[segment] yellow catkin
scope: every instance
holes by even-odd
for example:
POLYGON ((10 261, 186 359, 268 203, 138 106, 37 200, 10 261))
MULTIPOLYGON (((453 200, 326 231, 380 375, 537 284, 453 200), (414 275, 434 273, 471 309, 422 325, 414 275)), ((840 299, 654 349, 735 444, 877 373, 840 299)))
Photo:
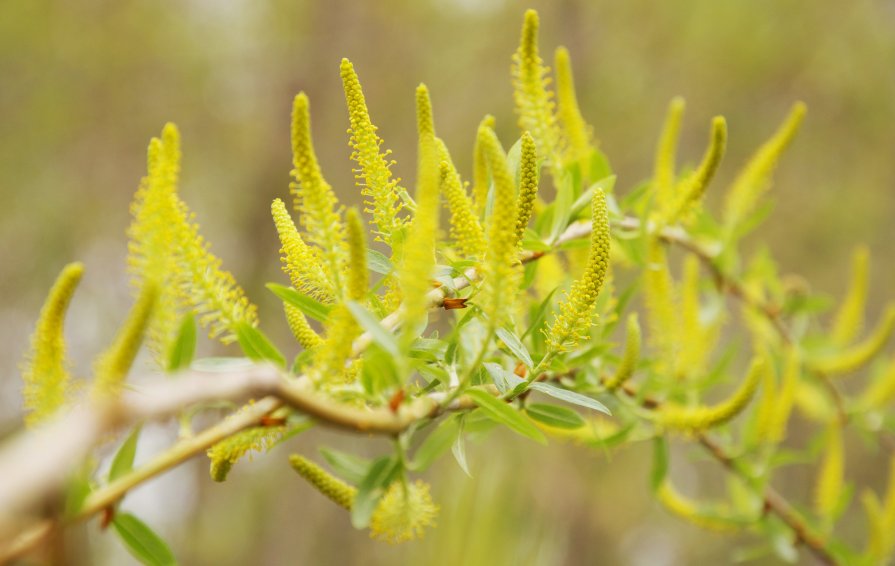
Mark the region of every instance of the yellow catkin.
POLYGON ((864 410, 878 410, 882 409, 895 398, 895 358, 891 358, 887 363, 884 370, 860 395, 857 404, 864 410))
POLYGON ((785 439, 788 425, 795 399, 796 392, 801 370, 801 360, 798 351, 793 348, 788 353, 784 370, 775 401, 773 415, 763 431, 764 437, 768 443, 777 444, 785 439))
POLYGON ((643 273, 644 285, 643 289, 647 318, 649 344, 654 350, 658 369, 663 372, 672 370, 677 356, 677 320, 675 288, 669 269, 664 246, 657 238, 650 238, 647 251, 647 262, 643 273))
POLYGON ((665 209, 671 205, 674 193, 677 147, 685 105, 684 99, 676 97, 669 104, 663 128, 654 160, 654 172, 652 185, 655 198, 655 208, 660 211, 665 209))
POLYGON ((677 491, 667 478, 659 486, 656 491, 657 498, 669 512, 702 528, 720 532, 727 532, 736 530, 737 526, 736 522, 728 520, 723 517, 710 515, 702 512, 696 502, 677 491))
POLYGON ((556 79, 557 101, 558 101, 557 110, 559 121, 568 144, 567 156, 569 161, 576 161, 582 165, 582 173, 586 172, 585 164, 592 151, 593 134, 592 129, 585 121, 580 111, 576 95, 570 58, 568 50, 564 47, 556 48, 554 61, 556 79))
POLYGON ((509 168, 505 154, 493 130, 486 128, 480 137, 482 141, 494 187, 494 205, 489 219, 486 257, 482 267, 483 275, 481 307, 493 327, 498 327, 506 320, 513 305, 517 293, 519 270, 515 233, 517 220, 516 209, 516 192, 515 183, 509 168))
POLYGON ((284 303, 284 307, 288 326, 296 340, 305 350, 313 350, 319 346, 323 341, 320 337, 310 326, 303 312, 296 307, 288 303, 284 303))
POLYGON ((706 371, 710 355, 717 339, 719 323, 717 319, 704 321, 701 308, 699 291, 700 275, 700 262, 698 258, 689 254, 685 261, 679 291, 679 310, 680 315, 679 350, 675 366, 675 374, 680 378, 701 374, 706 371))
POLYGON ((519 47, 513 57, 512 73, 515 105, 520 130, 530 132, 536 143, 539 154, 548 161, 556 179, 561 171, 563 153, 559 126, 555 113, 554 95, 549 86, 548 69, 544 66, 538 50, 538 38, 539 18, 536 11, 528 10, 525 15, 519 47))
POLYGON ((45 421, 65 403, 69 392, 70 380, 65 353, 66 347, 63 333, 65 315, 75 290, 83 275, 84 267, 82 263, 72 263, 65 266, 55 281, 41 310, 34 333, 31 338, 31 347, 22 365, 24 406, 26 413, 25 422, 30 428, 45 421))
MULTIPOLYGON (((353 341, 360 333, 360 327, 346 305, 342 303, 337 305, 331 312, 326 325, 326 339, 315 351, 313 368, 311 374, 317 383, 331 383, 347 378, 345 364, 351 355, 353 341)), ((358 302, 363 302, 367 293, 369 276, 366 259, 366 245, 364 234, 363 223, 357 210, 351 209, 347 213, 348 243, 349 256, 347 272, 344 279, 347 285, 347 299, 358 302)))
POLYGON ((620 361, 613 376, 606 381, 605 385, 608 390, 613 391, 622 385, 631 378, 639 361, 641 344, 641 332, 637 314, 633 313, 627 318, 625 348, 620 361))
POLYGON ((394 544, 423 538, 426 528, 434 526, 439 507, 432 501, 429 485, 418 479, 415 483, 404 484, 401 480, 393 482, 379 501, 371 517, 370 526, 370 537, 376 539, 394 544))
POLYGON ((344 260, 347 255, 345 244, 345 227, 342 221, 341 208, 331 187, 323 178, 312 142, 309 105, 308 98, 303 92, 294 98, 292 121, 293 177, 297 181, 290 186, 295 202, 295 207, 300 213, 300 223, 304 227, 307 241, 319 247, 330 279, 334 282, 337 295, 341 296, 343 292, 339 278, 344 260))
POLYGON ((820 468, 815 488, 814 503, 815 511, 823 524, 824 530, 829 530, 832 526, 835 514, 838 509, 844 486, 844 453, 841 426, 837 419, 829 427, 825 444, 826 450, 820 468))
POLYGON ((315 488, 328 498, 345 509, 351 510, 357 491, 354 487, 331 475, 318 465, 311 461, 294 453, 290 458, 290 463, 295 471, 315 488))
POLYGON ((892 557, 895 552, 895 457, 891 457, 889 464, 889 470, 886 494, 884 498, 881 511, 881 515, 883 519, 883 531, 886 535, 883 542, 882 562, 888 562, 892 557))
POLYGON ((393 234, 404 226, 406 222, 400 213, 404 207, 398 196, 402 190, 398 185, 399 179, 393 179, 390 169, 394 162, 389 160, 390 150, 380 151, 382 141, 376 133, 377 128, 372 124, 359 80, 352 64, 348 59, 343 59, 340 68, 349 116, 351 140, 350 144, 353 149, 352 158, 360 167, 355 176, 362 193, 366 198, 367 212, 373 215, 372 223, 377 227, 377 239, 391 246, 393 234))
POLYGON ((347 219, 349 259, 347 267, 348 298, 354 301, 362 302, 367 294, 369 286, 369 273, 367 263, 367 247, 363 222, 357 210, 353 208, 348 210, 347 219))
POLYGON ((440 186, 450 213, 450 232, 462 257, 481 259, 485 252, 485 242, 484 231, 474 210, 472 202, 466 192, 457 171, 443 142, 438 138, 439 156, 441 160, 439 169, 440 177, 440 186))
POLYGON ((188 309, 195 310, 199 316, 199 323, 209 329, 209 336, 217 339, 226 344, 236 340, 236 327, 242 324, 258 326, 257 307, 248 300, 242 288, 238 285, 230 272, 221 269, 221 260, 212 254, 207 243, 198 232, 198 226, 190 221, 192 215, 183 202, 178 202, 179 215, 177 224, 179 248, 179 268, 176 275, 179 283, 176 288, 188 309))
POLYGON ((142 344, 158 295, 158 290, 152 286, 146 286, 138 297, 117 337, 107 350, 98 357, 94 365, 93 396, 117 396, 122 388, 127 375, 142 344))
POLYGON ((127 269, 131 277, 131 282, 138 295, 146 285, 160 289, 147 333, 147 344, 157 363, 163 366, 169 357, 169 349, 176 335, 179 317, 179 299, 167 283, 177 268, 175 235, 172 229, 172 219, 176 214, 175 196, 179 171, 179 137, 173 124, 167 124, 163 130, 162 139, 154 138, 150 141, 147 158, 147 174, 140 183, 130 208, 132 219, 127 231, 128 239, 127 269))
POLYGON ((301 237, 283 201, 275 198, 271 206, 271 211, 281 244, 281 257, 282 269, 289 277, 292 284, 295 289, 316 299, 325 302, 331 302, 334 298, 334 291, 333 282, 328 279, 326 272, 321 264, 319 251, 307 245, 301 237))
POLYGON ((480 142, 479 135, 485 128, 495 129, 495 121, 494 117, 490 115, 486 115, 482 120, 479 125, 474 146, 473 165, 473 187, 472 189, 474 209, 477 216, 482 217, 487 206, 488 195, 490 186, 490 178, 488 172, 488 167, 483 148, 480 142))
POLYGON ((685 224, 692 223, 708 185, 714 176, 726 150, 727 130, 726 123, 723 117, 715 117, 712 123, 709 145, 700 164, 695 171, 685 178, 676 189, 670 205, 659 218, 659 223, 663 225, 680 221, 685 224))
POLYGON ((794 105, 786 119, 770 139, 759 148, 734 180, 727 194, 724 209, 723 220, 729 230, 734 230, 754 209, 760 198, 770 187, 772 174, 781 155, 793 138, 803 120, 806 110, 804 103, 799 102, 794 105))
POLYGON ((745 379, 736 391, 727 399, 715 405, 683 406, 672 404, 665 404, 657 412, 657 421, 660 425, 668 428, 690 432, 701 432, 725 424, 742 412, 752 399, 765 371, 765 363, 757 358, 753 363, 745 379))
POLYGON ((399 270, 399 278, 403 303, 404 322, 401 342, 407 350, 418 336, 414 333, 426 319, 429 306, 427 296, 432 287, 432 278, 435 265, 435 249, 438 226, 439 184, 439 164, 431 102, 427 87, 421 84, 416 90, 417 118, 419 140, 417 185, 415 198, 417 206, 405 247, 403 260, 399 270))
POLYGON ((156 351, 165 356, 176 333, 177 306, 198 312, 200 324, 209 328, 210 336, 228 344, 235 340, 235 329, 242 324, 257 325, 257 308, 249 302, 231 274, 221 269, 221 260, 212 254, 207 243, 201 236, 188 208, 177 196, 176 185, 181 159, 179 133, 173 123, 164 127, 161 141, 151 144, 149 161, 150 169, 148 181, 142 185, 135 200, 135 218, 130 230, 131 239, 129 263, 138 285, 154 284, 160 291, 153 320, 160 316, 164 319, 157 326, 154 322, 149 333, 156 351), (153 254, 158 254, 161 259, 156 260, 153 254))
POLYGON ((539 184, 539 171, 538 160, 535 143, 529 132, 525 132, 521 139, 520 163, 516 226, 516 241, 518 246, 522 239, 531 217, 538 192, 539 184))
POLYGON ((864 320, 864 313, 868 290, 869 252, 865 246, 860 246, 853 253, 852 262, 851 279, 848 291, 835 317, 830 333, 830 337, 834 345, 842 347, 854 340, 863 328, 864 320))
POLYGON ((559 306, 559 313, 555 318, 546 333, 548 348, 554 352, 564 351, 572 347, 589 333, 592 322, 594 306, 601 290, 608 270, 610 251, 610 232, 606 197, 602 190, 598 188, 593 195, 592 208, 592 227, 589 256, 584 272, 581 277, 574 282, 566 298, 559 306))
POLYGON ((207 451, 207 455, 210 460, 210 467, 209 472, 212 479, 217 482, 225 481, 231 469, 238 461, 247 456, 251 457, 252 452, 264 452, 269 450, 278 443, 288 431, 288 427, 284 426, 254 427, 241 431, 214 445, 207 451))
POLYGON ((881 320, 871 334, 862 341, 850 347, 839 353, 822 358, 812 363, 812 368, 829 375, 837 375, 851 373, 861 368, 871 361, 885 346, 895 329, 895 304, 890 304, 886 309, 881 320))

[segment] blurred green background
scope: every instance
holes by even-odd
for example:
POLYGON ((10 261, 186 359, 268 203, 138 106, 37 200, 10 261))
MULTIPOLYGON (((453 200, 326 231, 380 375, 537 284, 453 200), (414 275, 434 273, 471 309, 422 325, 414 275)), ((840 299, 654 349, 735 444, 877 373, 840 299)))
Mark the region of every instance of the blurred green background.
MULTIPOLYGON (((360 75, 374 122, 396 158, 398 174, 412 182, 415 160, 413 89, 422 80, 431 89, 438 128, 467 177, 475 126, 485 113, 493 113, 505 144, 517 137, 508 71, 525 8, 538 8, 542 21, 541 51, 548 60, 559 43, 571 50, 581 106, 618 173, 621 193, 649 176, 656 137, 668 99, 681 94, 688 102, 681 156, 692 164, 702 151, 710 117, 721 113, 729 119, 730 146, 716 186, 721 188, 755 147, 772 132, 794 100, 805 100, 810 114, 776 175, 774 214, 749 245, 770 244, 784 271, 803 274, 816 290, 838 295, 844 289, 850 249, 858 242, 868 243, 874 258, 872 304, 893 296, 895 199, 895 3, 890 0, 680 0, 675 2, 424 0, 287 0, 77 1, 3 0, 0 11, 0 436, 18 428, 20 396, 17 367, 45 293, 64 262, 84 260, 88 270, 71 311, 68 331, 75 370, 86 375, 92 356, 109 340, 130 299, 124 264, 128 204, 145 167, 145 146, 167 120, 179 124, 184 140, 183 197, 191 205, 215 251, 260 306, 264 328, 288 345, 278 301, 263 288, 264 281, 284 281, 278 270, 278 244, 269 216, 269 202, 289 191, 289 110, 294 93, 305 89, 311 100, 315 140, 325 174, 345 203, 356 203, 338 68, 340 57, 350 57, 360 75)), ((144 487, 124 503, 165 535, 185 564, 705 564, 728 561, 732 538, 704 533, 667 515, 648 495, 649 447, 634 446, 610 455, 555 443, 545 450, 500 433, 469 449, 474 480, 468 480, 447 456, 430 479, 443 508, 438 527, 421 542, 398 547, 382 546, 350 528, 348 517, 290 474, 283 459, 290 448, 312 452, 324 440, 344 449, 383 452, 383 444, 315 431, 236 471, 226 484, 213 486, 200 459, 144 487)), ((67 546, 73 563, 127 564, 120 547, 91 524, 71 530, 67 546)), ((721 484, 723 475, 714 463, 677 457, 686 490, 721 484)), ((137 459, 144 459, 173 439, 172 427, 151 427, 137 459)), ((798 468, 787 481, 799 496, 807 494, 807 468, 798 468)))

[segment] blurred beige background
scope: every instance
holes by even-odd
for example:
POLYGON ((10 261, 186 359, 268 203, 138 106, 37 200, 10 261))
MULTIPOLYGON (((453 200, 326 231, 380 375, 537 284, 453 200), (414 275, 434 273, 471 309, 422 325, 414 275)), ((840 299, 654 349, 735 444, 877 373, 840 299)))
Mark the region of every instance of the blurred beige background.
MULTIPOLYGON (((340 57, 349 56, 360 75, 374 121, 398 162, 397 173, 412 180, 415 160, 413 87, 422 80, 431 88, 438 129, 467 176, 474 128, 484 113, 494 113, 505 144, 516 137, 508 70, 525 8, 538 8, 542 19, 541 49, 547 59, 560 42, 571 50, 582 108, 614 165, 621 193, 649 176, 655 142, 668 99, 683 94, 688 104, 681 156, 690 163, 699 158, 711 115, 726 115, 732 139, 716 188, 721 187, 799 98, 809 105, 808 119, 776 176, 776 211, 749 245, 771 244, 784 271, 802 273, 820 292, 842 293, 851 246, 865 241, 873 251, 873 304, 893 295, 895 190, 895 2, 889 0, 591 1, 427 0, 291 0, 73 1, 3 0, 0 14, 0 437, 18 428, 20 395, 17 368, 45 293, 64 262, 84 260, 88 269, 69 318, 71 355, 77 371, 87 373, 92 356, 109 340, 129 300, 124 264, 128 203, 143 172, 145 146, 167 120, 180 125, 184 143, 183 197, 197 213, 205 235, 260 308, 265 328, 287 343, 277 300, 262 287, 265 281, 279 280, 276 236, 269 219, 269 202, 288 193, 290 103, 298 89, 311 97, 314 136, 325 174, 344 202, 356 202, 338 68, 340 57)), ((224 486, 212 485, 200 460, 138 491, 125 504, 166 535, 185 564, 695 564, 727 560, 731 539, 702 533, 667 516, 646 496, 649 448, 634 446, 612 456, 552 444, 546 451, 501 434, 470 450, 475 481, 466 480, 447 456, 431 481, 443 508, 440 527, 421 543, 393 548, 372 543, 349 527, 348 518, 285 471, 285 449, 240 468, 224 486)), ((90 525, 71 531, 71 554, 84 563, 126 564, 119 546, 90 525)), ((359 441, 315 432, 291 443, 310 453, 324 438, 347 450, 359 441)), ((141 459, 171 440, 173 430, 155 426, 141 444, 141 459)), ((693 477, 715 486, 722 476, 714 465, 691 459, 693 477)), ((385 447, 361 443, 370 454, 385 447)))

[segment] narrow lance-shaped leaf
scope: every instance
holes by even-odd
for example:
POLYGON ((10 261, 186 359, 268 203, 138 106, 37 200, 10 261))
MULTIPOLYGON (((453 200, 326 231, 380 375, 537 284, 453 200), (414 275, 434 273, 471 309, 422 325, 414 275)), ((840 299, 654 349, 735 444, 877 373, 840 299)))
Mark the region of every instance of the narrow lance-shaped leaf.
POLYGON ((392 178, 390 168, 395 162, 389 160, 390 150, 380 151, 382 141, 376 133, 377 128, 372 124, 359 80, 352 64, 348 59, 342 59, 340 70, 344 88, 350 123, 351 145, 353 149, 352 158, 360 167, 355 176, 362 195, 366 197, 367 212, 372 214, 372 222, 377 228, 377 239, 391 246, 393 234, 404 226, 406 221, 400 214, 404 206, 399 197, 399 192, 407 192, 398 185, 398 180, 392 178))
POLYGON ((84 272, 84 266, 80 263, 71 263, 66 266, 57 278, 42 308, 31 342, 31 348, 22 366, 22 375, 24 383, 24 405, 27 413, 25 419, 27 426, 34 426, 45 420, 58 410, 65 402, 69 392, 70 380, 65 352, 66 348, 63 332, 65 315, 75 290, 84 272))

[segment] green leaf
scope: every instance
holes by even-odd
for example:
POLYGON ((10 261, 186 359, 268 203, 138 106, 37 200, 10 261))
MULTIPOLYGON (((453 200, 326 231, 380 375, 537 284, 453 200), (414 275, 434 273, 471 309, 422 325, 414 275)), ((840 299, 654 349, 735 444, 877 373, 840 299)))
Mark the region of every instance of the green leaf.
POLYGON ((576 392, 557 387, 548 383, 538 382, 533 382, 530 387, 535 390, 560 400, 591 409, 611 415, 610 410, 604 405, 596 400, 576 392))
POLYGON ((452 449, 452 453, 458 465, 467 476, 471 478, 472 476, 469 470, 466 456, 465 445, 465 439, 463 433, 467 415, 463 414, 458 417, 457 420, 458 430, 456 439, 451 448, 452 449))
POLYGON ((532 403, 525 407, 526 413, 533 419, 549 426, 565 429, 576 429, 585 425, 584 419, 576 412, 570 409, 556 405, 546 404, 538 404, 532 403))
POLYGON ((530 354, 525 346, 515 334, 504 328, 497 328, 496 333, 500 339, 520 361, 522 361, 529 369, 533 367, 533 362, 530 354))
POLYGON ((396 358, 401 358, 401 351, 395 335, 383 328, 379 320, 362 305, 354 301, 348 300, 345 304, 355 319, 362 328, 371 335, 373 341, 388 353, 396 358))
POLYGON ((132 471, 136 449, 141 429, 138 424, 133 430, 121 446, 115 455, 110 468, 108 476, 108 482, 110 483, 132 471))
POLYGON ((142 563, 148 566, 171 566, 177 563, 170 549, 164 541, 144 523, 132 514, 124 512, 117 512, 112 523, 116 532, 130 553, 142 563))
POLYGON ((352 484, 358 484, 362 482, 370 467, 370 460, 356 455, 325 447, 323 447, 318 450, 336 474, 352 484))
POLYGON ((496 398, 484 391, 477 389, 469 389, 466 393, 492 420, 506 425, 513 430, 542 444, 547 444, 546 438, 533 422, 524 415, 505 402, 496 398))
POLYGON ((460 431, 458 422, 456 417, 450 417, 441 422, 428 436, 415 452, 410 468, 416 471, 422 471, 426 469, 438 458, 454 444, 460 431))
POLYGON ((387 352, 377 344, 373 344, 364 354, 362 367, 361 380, 365 392, 372 396, 378 395, 390 388, 401 386, 402 382, 400 374, 395 362, 395 356, 387 352))
POLYGON ((400 463, 393 456, 385 456, 374 461, 358 487, 358 491, 352 506, 351 515, 352 525, 357 529, 365 528, 369 525, 370 519, 378 501, 393 478, 400 470, 400 463))
POLYGON ((197 337, 197 325, 195 319, 194 313, 190 312, 184 316, 179 327, 177 337, 171 348, 166 372, 174 372, 188 367, 192 361, 195 353, 197 337))
POLYGON ((69 478, 66 486, 64 506, 64 516, 67 518, 72 518, 76 516, 83 506, 84 502, 92 491, 91 479, 94 466, 92 462, 88 460, 76 469, 69 478))
POLYGON ((320 322, 327 322, 332 307, 319 302, 312 298, 299 292, 292 288, 273 283, 269 283, 265 286, 283 301, 292 305, 300 310, 309 317, 320 322))
POLYGON ((243 351, 248 358, 257 361, 270 361, 281 367, 286 367, 286 360, 284 356, 260 330, 244 322, 240 322, 236 328, 237 339, 243 351))
POLYGON ((483 364, 498 389, 502 394, 524 384, 524 380, 513 373, 508 371, 498 364, 487 362, 483 364))
POLYGON ((376 250, 367 248, 367 258, 368 268, 372 271, 380 274, 387 275, 393 271, 393 266, 390 260, 382 253, 376 250))

